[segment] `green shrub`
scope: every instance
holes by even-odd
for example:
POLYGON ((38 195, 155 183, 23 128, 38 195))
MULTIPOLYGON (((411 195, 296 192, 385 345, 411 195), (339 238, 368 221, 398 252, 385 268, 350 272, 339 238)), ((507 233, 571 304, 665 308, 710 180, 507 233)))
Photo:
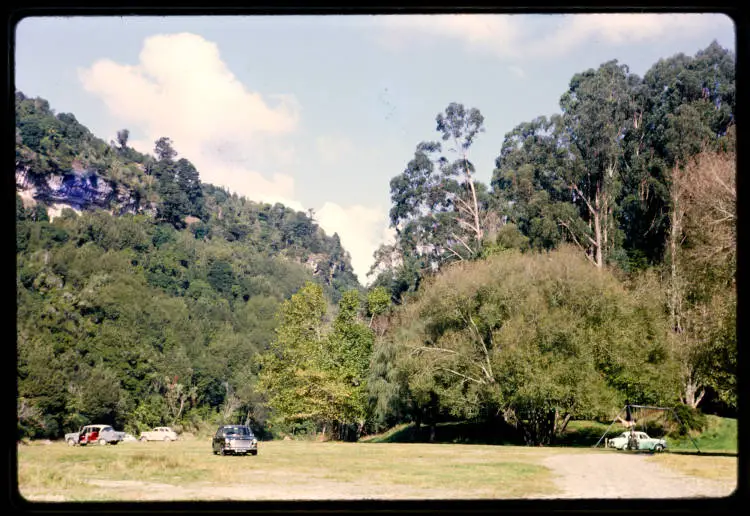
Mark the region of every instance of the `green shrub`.
POLYGON ((679 419, 674 425, 670 435, 674 437, 680 437, 687 436, 689 432, 694 432, 699 433, 706 429, 707 423, 707 419, 705 415, 697 409, 691 407, 680 403, 674 410, 679 419))

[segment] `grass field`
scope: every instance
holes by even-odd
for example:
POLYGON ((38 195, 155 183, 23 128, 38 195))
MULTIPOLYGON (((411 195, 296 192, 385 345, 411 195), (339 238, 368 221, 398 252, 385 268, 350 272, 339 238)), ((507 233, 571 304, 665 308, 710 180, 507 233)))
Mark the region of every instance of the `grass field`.
MULTIPOLYGON (((408 426, 401 426, 379 436, 372 436, 359 443, 292 441, 261 442, 258 456, 226 457, 212 455, 210 438, 187 439, 172 443, 150 442, 130 442, 112 446, 69 447, 62 443, 18 445, 18 484, 21 495, 30 500, 69 501, 307 499, 364 499, 537 498, 554 496, 557 492, 552 471, 541 464, 546 458, 558 454, 614 454, 623 452, 590 449, 608 425, 581 421, 571 423, 564 446, 543 447, 408 443, 400 442, 410 431, 408 426)), ((709 428, 697 439, 704 455, 689 454, 691 443, 673 443, 674 452, 646 457, 650 461, 683 474, 710 480, 737 481, 736 421, 710 417, 709 428)), ((438 427, 438 436, 468 441, 458 425, 438 427)))
MULTIPOLYGON (((555 454, 608 455, 622 452, 563 447, 549 448, 474 445, 326 443, 283 441, 263 443, 257 457, 222 457, 211 454, 209 441, 195 440, 170 443, 129 443, 116 446, 72 448, 60 443, 19 446, 19 491, 26 499, 48 501, 234 500, 267 499, 405 499, 538 498, 554 496, 559 492, 552 478, 553 472, 540 464, 543 460, 555 454)), ((647 458, 686 474, 718 480, 733 480, 736 476, 736 458, 669 454, 647 458)))
POLYGON ((540 458, 564 450, 493 446, 406 444, 373 445, 350 443, 324 443, 281 441, 262 443, 258 456, 238 457, 213 456, 207 440, 168 443, 123 443, 116 446, 68 447, 62 444, 19 446, 19 492, 28 499, 64 500, 68 501, 141 499, 144 483, 158 487, 168 499, 250 498, 254 494, 249 492, 243 497, 241 486, 251 485, 254 493, 263 492, 270 498, 295 498, 289 493, 299 493, 302 500, 318 491, 336 487, 338 496, 349 497, 340 487, 345 484, 353 497, 384 498, 515 498, 555 493, 549 470, 538 464, 540 458), (174 497, 168 498, 171 485, 174 497), (211 485, 223 488, 212 490, 211 485))

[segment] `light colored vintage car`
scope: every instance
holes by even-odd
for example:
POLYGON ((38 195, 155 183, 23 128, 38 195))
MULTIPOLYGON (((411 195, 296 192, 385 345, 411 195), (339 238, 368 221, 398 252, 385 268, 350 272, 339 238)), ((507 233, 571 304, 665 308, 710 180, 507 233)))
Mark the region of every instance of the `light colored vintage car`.
POLYGON ((167 442, 172 441, 176 441, 178 438, 177 433, 168 427, 156 427, 151 431, 146 431, 141 433, 140 439, 142 442, 149 441, 163 441, 167 442))
POLYGON ((618 436, 608 441, 608 446, 621 450, 629 449, 644 450, 648 450, 656 452, 660 452, 667 448, 667 443, 665 439, 653 438, 649 437, 646 433, 637 431, 633 432, 634 441, 631 446, 629 446, 631 435, 631 431, 626 431, 618 436))
POLYGON ((65 441, 70 446, 92 444, 97 443, 101 445, 111 444, 114 445, 123 440, 124 436, 124 432, 115 431, 110 425, 98 424, 84 426, 77 432, 69 433, 65 435, 65 441))

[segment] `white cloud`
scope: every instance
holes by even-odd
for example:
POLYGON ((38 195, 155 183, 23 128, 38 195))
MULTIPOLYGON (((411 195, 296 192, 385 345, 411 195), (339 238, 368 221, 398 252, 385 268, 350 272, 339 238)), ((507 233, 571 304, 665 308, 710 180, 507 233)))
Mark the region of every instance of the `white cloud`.
POLYGON ((479 50, 494 54, 500 58, 513 59, 535 57, 555 57, 587 44, 602 44, 617 45, 650 41, 661 41, 682 37, 686 34, 696 35, 712 29, 730 30, 733 26, 729 18, 720 14, 630 13, 560 15, 557 27, 551 31, 545 29, 546 33, 534 33, 530 21, 538 16, 526 15, 465 14, 459 15, 403 15, 378 18, 386 29, 379 39, 381 43, 392 48, 419 42, 425 44, 425 36, 459 41, 472 50, 479 50))
POLYGON ((525 76, 525 71, 521 68, 517 66, 513 65, 508 67, 508 70, 516 76, 520 78, 524 78, 525 76))
POLYGON ((283 199, 291 206, 294 202, 294 179, 284 171, 294 160, 294 151, 286 145, 285 136, 297 128, 299 117, 299 107, 293 95, 280 94, 264 96, 247 90, 221 59, 217 45, 195 34, 182 33, 149 37, 145 40, 137 66, 124 65, 106 59, 97 61, 89 68, 79 70, 79 77, 85 89, 101 98, 109 110, 125 126, 136 129, 147 137, 145 141, 132 142, 132 146, 143 152, 152 152, 154 141, 163 135, 171 138, 177 151, 192 161, 200 171, 202 180, 219 185, 252 199, 273 202, 283 199))
POLYGON ((320 226, 331 236, 335 231, 339 235, 342 245, 351 255, 353 269, 361 283, 367 283, 366 275, 370 268, 374 251, 383 243, 392 242, 394 233, 388 227, 388 216, 387 211, 379 207, 373 208, 360 205, 343 206, 327 201, 316 213, 315 218, 320 226))
POLYGON ((353 145, 346 137, 327 135, 320 135, 315 141, 316 149, 323 163, 327 165, 331 165, 341 163, 348 157, 352 156, 355 150, 353 145))
MULTIPOLYGON (((101 59, 86 69, 79 70, 79 77, 85 89, 101 98, 107 107, 123 126, 145 135, 143 139, 130 141, 130 145, 141 152, 152 153, 155 139, 166 136, 172 139, 175 149, 196 165, 203 181, 222 186, 247 198, 271 203, 280 202, 297 211, 307 211, 295 197, 294 177, 284 172, 293 166, 297 157, 295 149, 285 137, 298 127, 299 107, 294 96, 280 94, 264 97, 245 88, 225 65, 215 44, 193 34, 156 35, 145 40, 138 65, 132 66, 101 59)), ((327 201, 315 216, 321 227, 329 234, 338 233, 345 248, 351 254, 353 267, 361 281, 365 281, 374 251, 387 236, 387 215, 383 210, 359 205, 345 207, 327 201)), ((323 163, 330 164, 339 163, 354 151, 352 143, 342 136, 323 135, 316 139, 316 149, 323 163)))

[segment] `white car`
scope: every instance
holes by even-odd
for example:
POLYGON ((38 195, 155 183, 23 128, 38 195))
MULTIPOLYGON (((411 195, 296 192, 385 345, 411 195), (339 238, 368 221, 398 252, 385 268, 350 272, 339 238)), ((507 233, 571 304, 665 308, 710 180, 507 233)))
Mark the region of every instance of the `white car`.
MULTIPOLYGON (((651 438, 644 432, 639 432, 637 431, 632 434, 635 439, 635 449, 642 450, 649 450, 657 452, 660 452, 667 448, 667 443, 665 439, 651 438)), ((608 441, 608 446, 621 450, 628 449, 628 445, 631 433, 628 430, 618 436, 608 441)))
POLYGON ((167 427, 156 427, 151 431, 146 431, 141 433, 140 439, 142 442, 149 441, 162 441, 167 442, 172 441, 176 441, 178 438, 177 434, 171 428, 167 427))

